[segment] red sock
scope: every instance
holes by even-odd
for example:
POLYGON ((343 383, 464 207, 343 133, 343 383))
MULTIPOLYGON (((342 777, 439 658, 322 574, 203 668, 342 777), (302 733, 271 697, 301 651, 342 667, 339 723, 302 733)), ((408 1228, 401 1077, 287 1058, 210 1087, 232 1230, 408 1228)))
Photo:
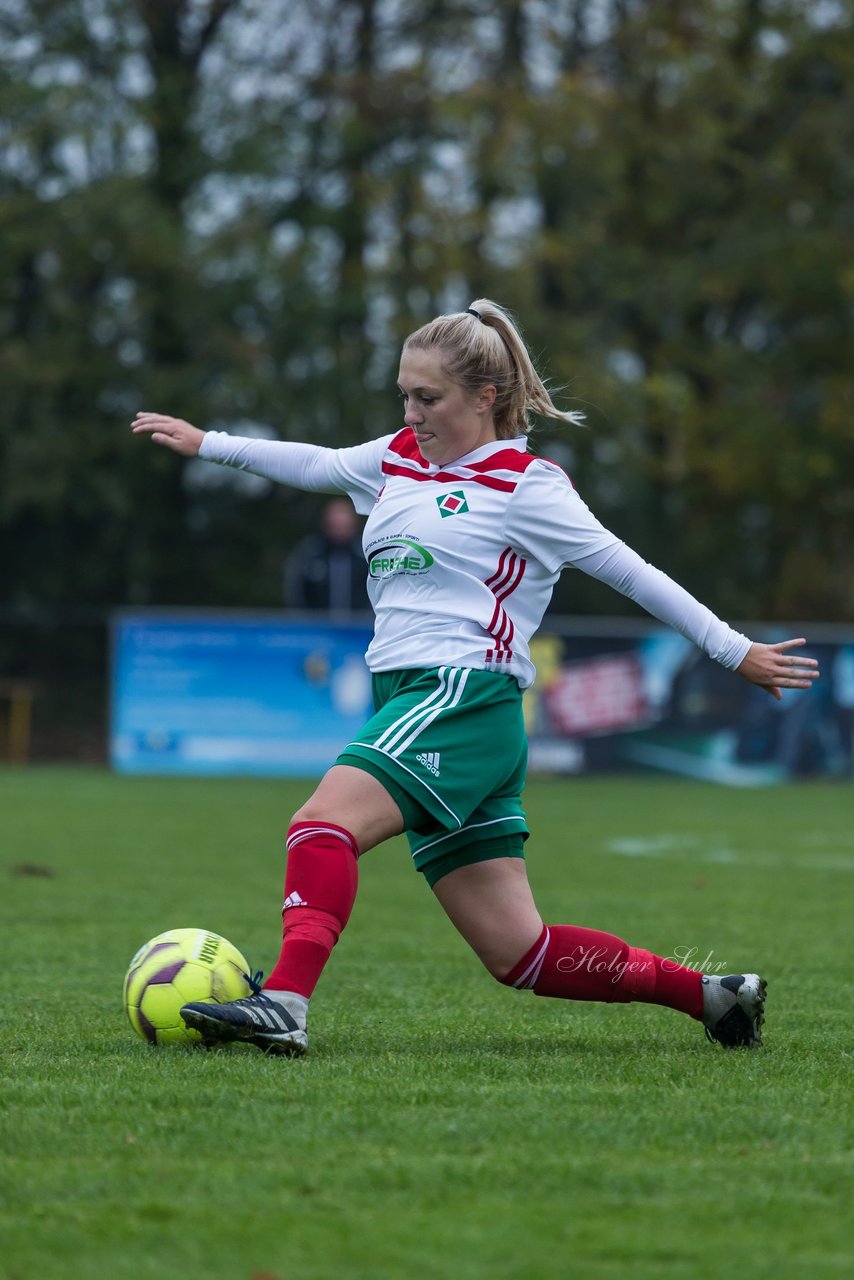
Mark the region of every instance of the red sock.
POLYGON ((540 938, 502 981, 509 986, 533 989, 537 995, 568 999, 610 1002, 640 1002, 665 1005, 701 1020, 703 1011, 702 974, 639 948, 635 948, 611 934, 575 926, 557 925, 543 928, 540 938))
POLYGON ((290 827, 286 843, 287 863, 284 892, 282 949, 278 961, 264 983, 265 989, 291 991, 310 997, 333 948, 348 920, 355 900, 358 877, 358 847, 354 838, 348 831, 331 823, 297 822, 290 827))

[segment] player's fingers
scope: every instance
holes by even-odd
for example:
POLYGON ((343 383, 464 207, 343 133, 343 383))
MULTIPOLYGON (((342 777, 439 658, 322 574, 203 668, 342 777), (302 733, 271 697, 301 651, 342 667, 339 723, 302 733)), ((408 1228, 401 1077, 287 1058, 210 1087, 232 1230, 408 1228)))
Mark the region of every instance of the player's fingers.
POLYGON ((131 431, 155 431, 165 425, 168 420, 163 417, 135 417, 131 423, 131 431))
POLYGON ((769 682, 780 687, 803 688, 810 688, 819 675, 817 670, 798 669, 775 669, 772 673, 769 682))
POLYGON ((172 417, 174 416, 148 412, 140 412, 135 415, 134 425, 139 424, 151 425, 158 424, 180 424, 183 420, 172 417))
POLYGON ((799 678, 815 678, 818 674, 818 661, 803 658, 799 659, 783 659, 783 665, 778 665, 777 669, 787 675, 799 678))
POLYGON ((159 431, 171 436, 177 433, 184 424, 178 420, 166 417, 154 416, 149 418, 134 420, 131 428, 133 432, 152 432, 159 431))
POLYGON ((817 659, 800 654, 788 653, 787 650, 794 646, 801 646, 806 643, 805 639, 799 638, 780 642, 769 647, 775 658, 776 664, 791 669, 797 669, 798 674, 807 674, 811 671, 817 671, 819 664, 817 659))

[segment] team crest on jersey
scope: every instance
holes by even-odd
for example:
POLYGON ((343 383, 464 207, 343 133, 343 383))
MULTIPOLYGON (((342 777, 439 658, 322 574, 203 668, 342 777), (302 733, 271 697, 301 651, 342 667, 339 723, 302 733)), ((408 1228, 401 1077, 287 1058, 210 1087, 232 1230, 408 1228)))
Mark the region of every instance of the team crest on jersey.
POLYGON ((443 519, 450 516, 467 513, 469 509, 464 491, 454 491, 436 499, 438 508, 443 519))

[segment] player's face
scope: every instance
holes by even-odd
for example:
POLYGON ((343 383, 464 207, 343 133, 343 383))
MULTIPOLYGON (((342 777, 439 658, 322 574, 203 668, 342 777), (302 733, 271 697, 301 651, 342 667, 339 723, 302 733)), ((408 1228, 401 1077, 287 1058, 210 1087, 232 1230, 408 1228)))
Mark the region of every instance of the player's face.
POLYGON ((421 453, 428 462, 445 466, 496 438, 492 409, 495 397, 495 388, 489 384, 472 395, 443 372, 440 351, 434 350, 404 350, 401 359, 398 384, 404 403, 404 420, 413 430, 421 453))

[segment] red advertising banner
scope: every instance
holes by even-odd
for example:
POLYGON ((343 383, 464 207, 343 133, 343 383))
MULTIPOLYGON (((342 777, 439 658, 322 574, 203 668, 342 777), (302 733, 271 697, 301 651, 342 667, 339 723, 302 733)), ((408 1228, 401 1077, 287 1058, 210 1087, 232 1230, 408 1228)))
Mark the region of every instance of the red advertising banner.
MULTIPOLYGON (((671 629, 641 622, 547 619, 531 650, 539 675, 525 702, 532 771, 567 773, 644 769, 659 770, 731 785, 767 785, 802 776, 851 777, 854 769, 854 636, 843 628, 819 627, 805 629, 815 638, 806 651, 820 660, 822 676, 811 690, 785 690, 781 702, 718 665, 671 629)), ((773 642, 799 631, 753 626, 746 628, 755 638, 773 642)))

